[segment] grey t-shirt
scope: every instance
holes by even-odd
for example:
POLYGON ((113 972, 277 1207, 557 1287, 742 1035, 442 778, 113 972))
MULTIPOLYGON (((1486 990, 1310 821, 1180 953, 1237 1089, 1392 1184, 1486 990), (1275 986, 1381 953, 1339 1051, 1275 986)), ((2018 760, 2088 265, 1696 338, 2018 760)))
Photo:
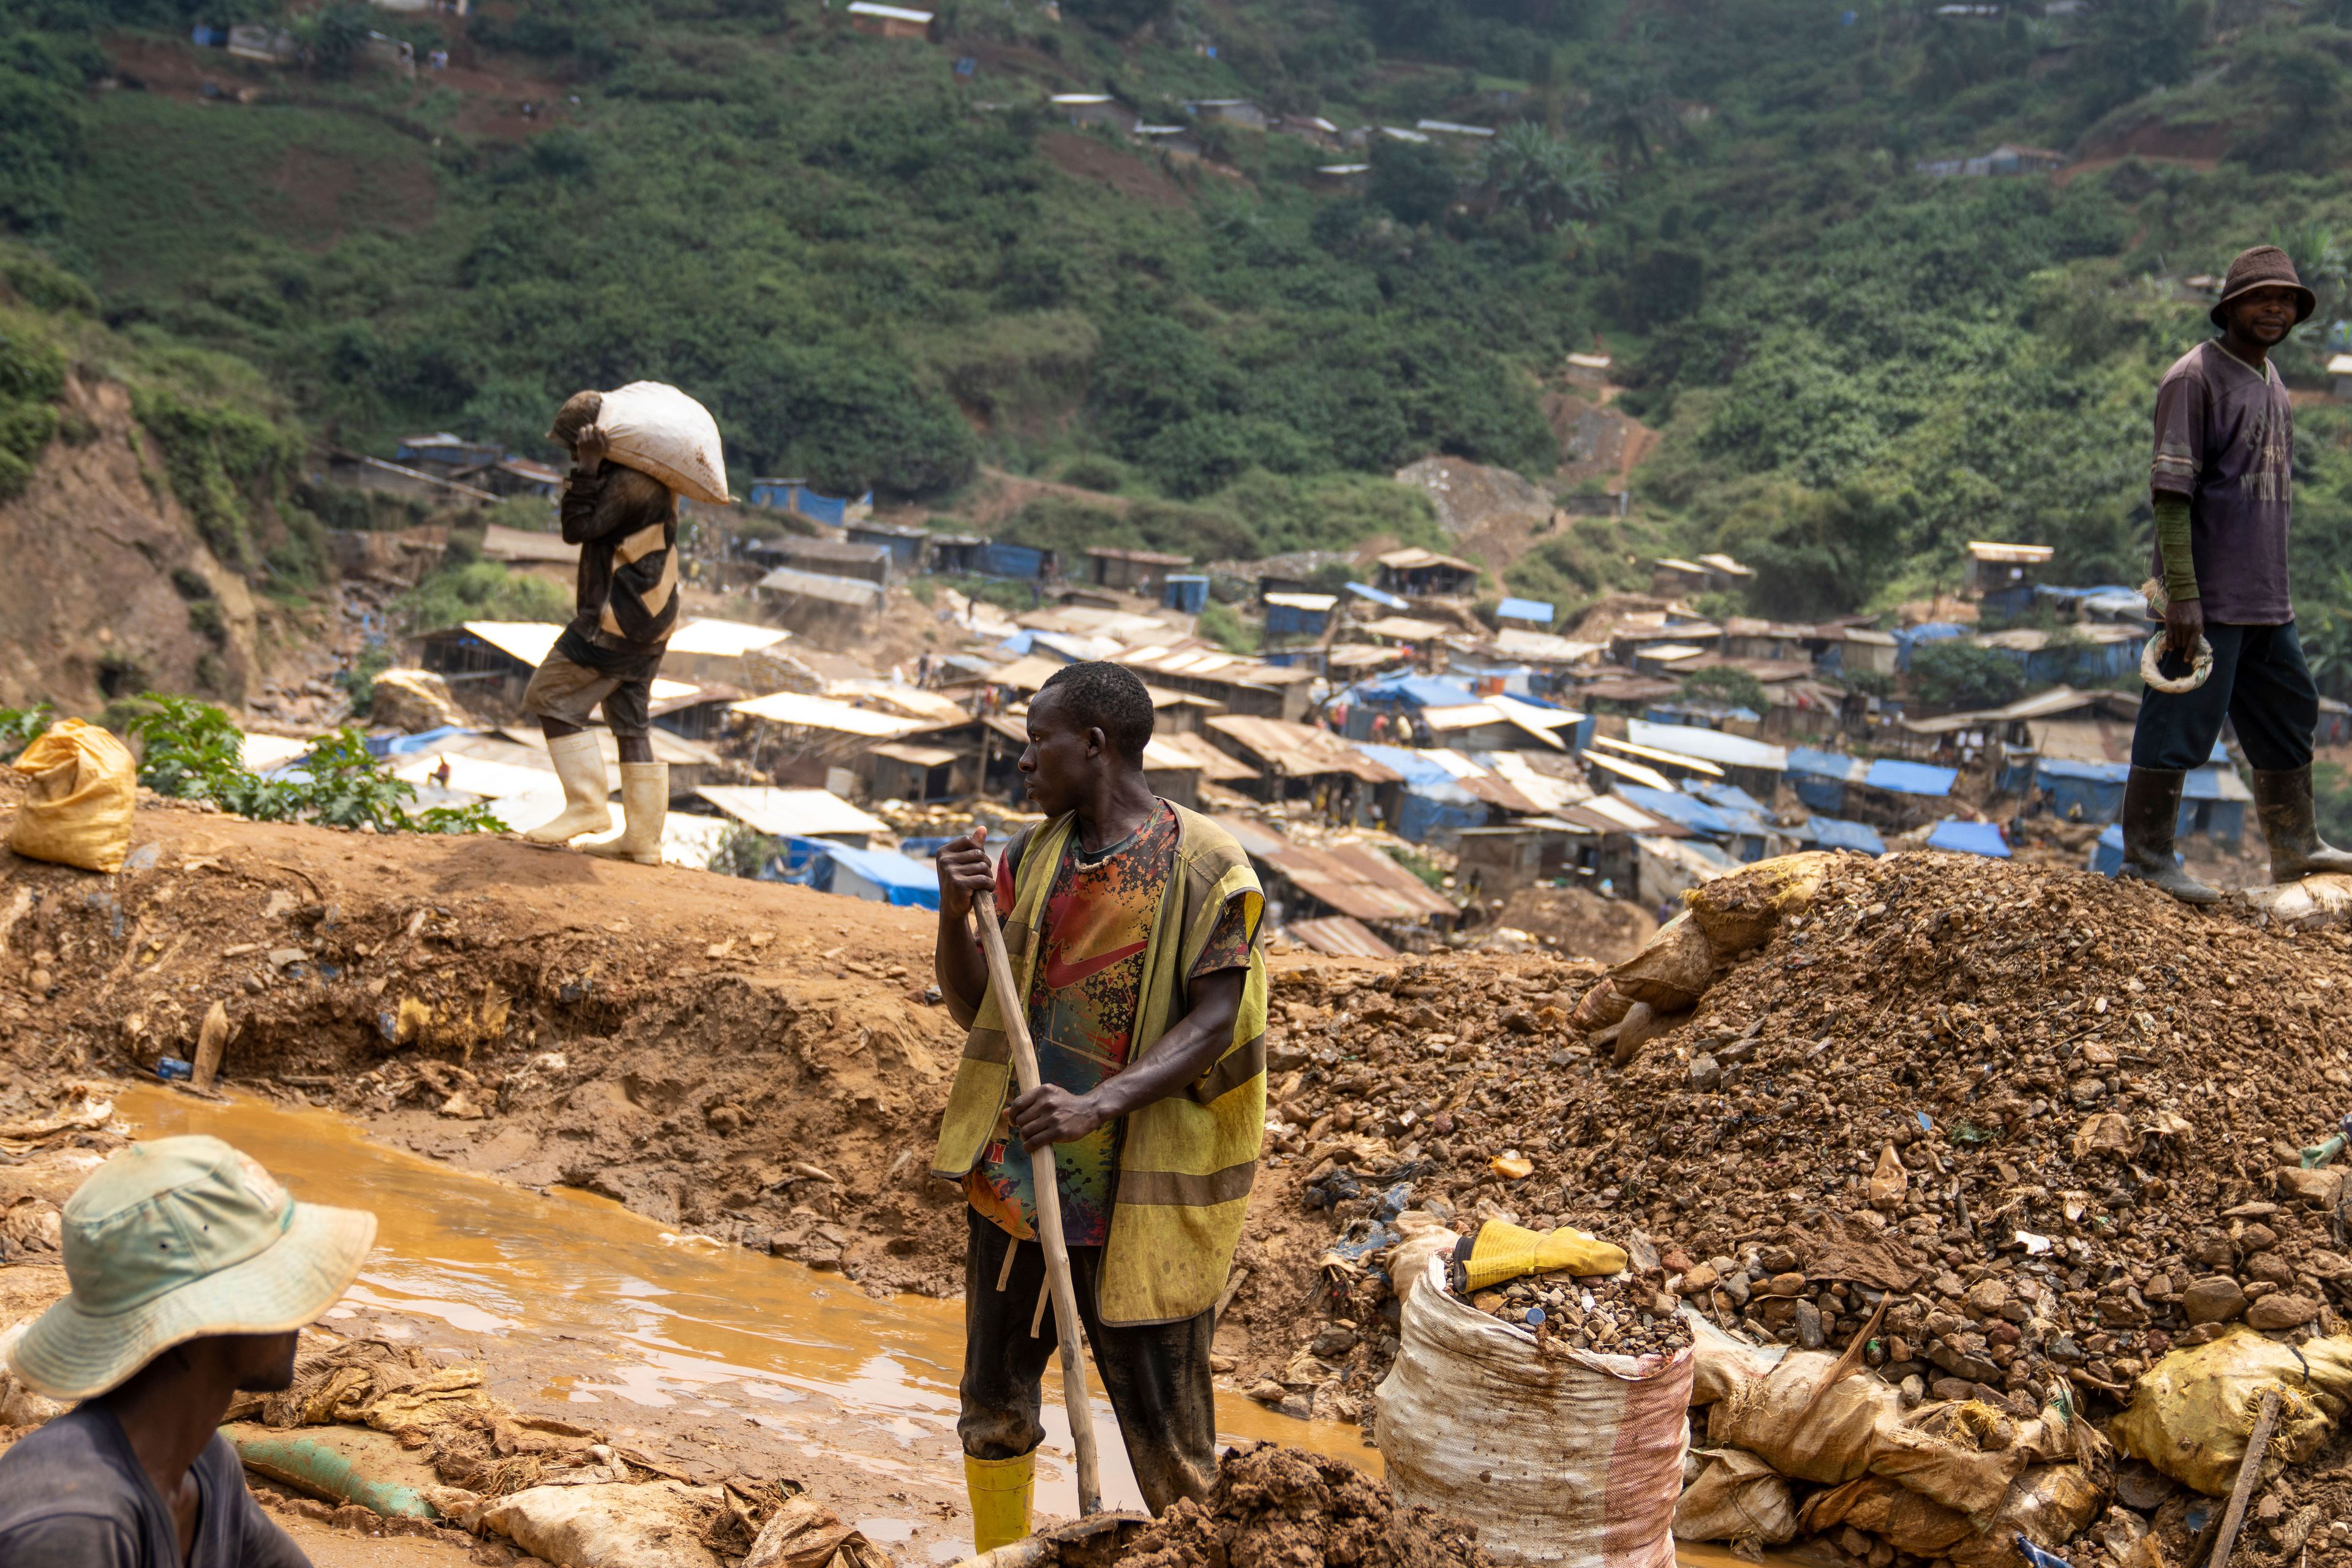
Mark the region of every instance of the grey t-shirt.
MULTIPOLYGON (((2259 373, 2210 340, 2184 354, 2163 376, 2157 395, 2151 489, 2186 495, 2191 503, 2191 554, 2205 620, 2221 624, 2280 625, 2294 620, 2286 572, 2294 431, 2291 402, 2277 371, 2266 362, 2259 373)), ((2152 569, 2159 581, 2164 574, 2159 557, 2152 569)))
MULTIPOLYGON (((179 1568, 177 1543, 170 1510, 138 1462, 118 1423, 103 1405, 91 1402, 52 1420, 0 1456, 0 1568, 179 1568)), ((200 1495, 197 1531, 187 1568, 311 1568, 306 1555, 261 1510, 247 1490, 236 1449, 217 1432, 192 1467, 200 1495)))

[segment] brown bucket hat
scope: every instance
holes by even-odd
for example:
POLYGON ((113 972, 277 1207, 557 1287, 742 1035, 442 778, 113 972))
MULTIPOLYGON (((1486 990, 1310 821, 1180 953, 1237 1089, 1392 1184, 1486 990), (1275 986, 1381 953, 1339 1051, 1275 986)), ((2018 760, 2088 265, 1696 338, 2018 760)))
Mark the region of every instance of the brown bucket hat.
POLYGON ((2287 287, 2297 292, 2297 323, 2308 320, 2316 306, 2315 292, 2302 283, 2292 258, 2278 247, 2262 244, 2242 251, 2229 267, 2221 294, 2208 314, 2216 327, 2227 327, 2225 311, 2233 300, 2253 290, 2269 287, 2287 287))

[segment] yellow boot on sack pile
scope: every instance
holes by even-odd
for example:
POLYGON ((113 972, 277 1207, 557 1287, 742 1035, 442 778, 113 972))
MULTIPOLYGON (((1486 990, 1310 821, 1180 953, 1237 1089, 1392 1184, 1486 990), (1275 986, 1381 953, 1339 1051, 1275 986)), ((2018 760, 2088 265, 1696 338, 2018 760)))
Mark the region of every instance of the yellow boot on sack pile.
POLYGON ((667 764, 662 763, 620 763, 625 829, 613 838, 593 842, 583 847, 589 855, 631 859, 644 865, 659 865, 661 858, 662 832, 669 799, 667 764))
POLYGON ((582 731, 548 739, 548 752, 565 795, 566 807, 557 817, 527 830, 523 836, 530 842, 560 845, 583 834, 606 832, 611 826, 606 774, 597 736, 588 731, 582 731))
POLYGON ((1470 1290, 1531 1274, 1565 1270, 1579 1276, 1614 1274, 1627 1266, 1627 1256, 1622 1248, 1573 1228, 1561 1227, 1544 1234, 1497 1220, 1489 1220, 1480 1228, 1465 1266, 1470 1290))
POLYGON ((1028 1535, 1034 1466, 1034 1451, 1004 1460, 988 1460, 964 1456, 967 1487, 972 1510, 975 1555, 1012 1543, 1028 1535))

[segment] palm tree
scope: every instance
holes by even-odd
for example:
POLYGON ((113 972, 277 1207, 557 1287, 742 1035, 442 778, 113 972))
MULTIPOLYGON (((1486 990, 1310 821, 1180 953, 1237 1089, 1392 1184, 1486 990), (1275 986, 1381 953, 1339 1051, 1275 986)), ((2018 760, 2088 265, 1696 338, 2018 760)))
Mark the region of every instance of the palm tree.
POLYGON ((1653 161, 1654 142, 1671 134, 1677 122, 1657 79, 1647 70, 1625 70, 1606 77, 1591 90, 1585 119, 1589 128, 1610 142, 1619 169, 1630 167, 1630 157, 1636 154, 1645 166, 1653 161))
POLYGON ((1563 223, 1581 217, 1598 217, 1614 195, 1614 182, 1584 149, 1563 138, 1554 136, 1537 121, 1520 120, 1503 129, 1490 144, 1487 174, 1498 205, 1521 209, 1538 232, 1549 232, 1563 223))

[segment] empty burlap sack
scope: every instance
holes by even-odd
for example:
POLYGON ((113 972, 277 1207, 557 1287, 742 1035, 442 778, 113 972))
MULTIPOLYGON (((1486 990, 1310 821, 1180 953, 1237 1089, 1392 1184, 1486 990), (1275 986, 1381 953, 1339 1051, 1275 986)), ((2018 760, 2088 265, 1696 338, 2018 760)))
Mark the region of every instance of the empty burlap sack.
POLYGON ((1608 978, 1617 993, 1634 1002, 1646 1003, 1659 1013, 1680 1013, 1693 1008, 1710 984, 1718 957, 1711 940, 1688 910, 1664 924, 1639 952, 1609 972, 1608 978))
POLYGON ((129 751, 108 731, 77 719, 63 719, 29 744, 16 761, 15 767, 30 777, 26 795, 17 810, 9 843, 14 852, 29 858, 110 874, 121 869, 129 853, 137 788, 135 763, 129 751))
POLYGON ((1697 1471, 1677 1500, 1672 1527, 1675 1538, 1685 1541, 1782 1544, 1793 1539, 1799 1529, 1792 1483, 1756 1455, 1728 1447, 1693 1450, 1685 1466, 1697 1471))

